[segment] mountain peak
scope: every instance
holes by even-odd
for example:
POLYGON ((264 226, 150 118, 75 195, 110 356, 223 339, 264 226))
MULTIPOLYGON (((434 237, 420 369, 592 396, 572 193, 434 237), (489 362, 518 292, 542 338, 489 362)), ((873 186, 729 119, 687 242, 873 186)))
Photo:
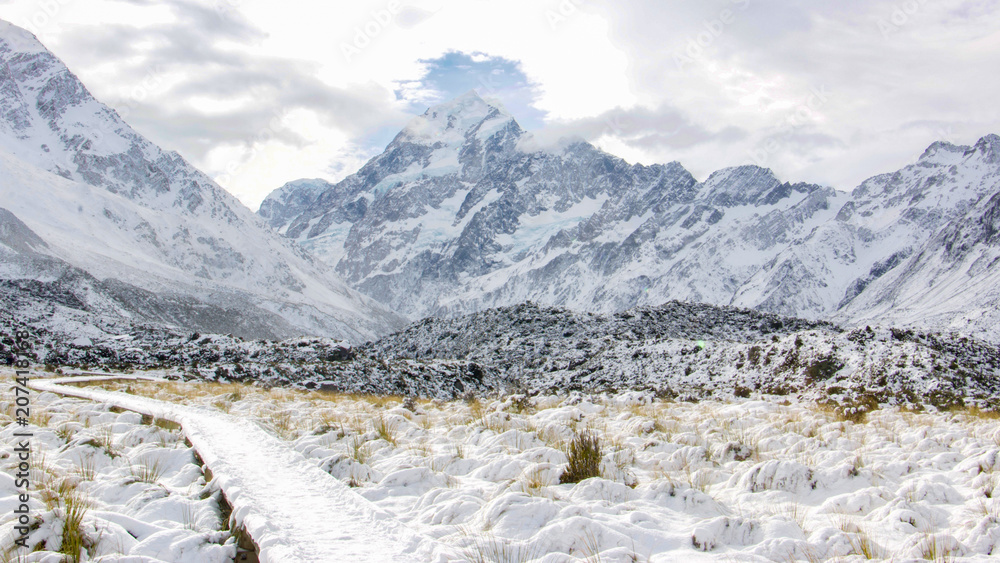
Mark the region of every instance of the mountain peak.
POLYGON ((1000 136, 993 134, 989 134, 979 139, 975 146, 975 150, 983 154, 988 162, 997 163, 995 162, 1000 162, 1000 136))
POLYGON ((429 108, 424 114, 411 120, 403 131, 412 140, 423 140, 442 141, 447 144, 464 141, 467 134, 478 128, 480 136, 487 132, 491 132, 514 119, 498 101, 485 101, 474 89, 469 91, 451 100, 429 108))
POLYGON ((37 38, 28 31, 0 18, 0 46, 7 45, 9 49, 20 52, 28 53, 47 52, 45 48, 37 38))
MULTIPOLYGON (((0 230, 0 250, 29 255, 28 261, 3 260, 5 276, 47 282, 65 271, 94 280, 85 291, 89 324, 105 326, 124 321, 213 332, 232 332, 255 338, 315 334, 362 340, 395 327, 399 320, 394 314, 349 289, 328 267, 272 232, 234 197, 175 153, 167 153, 135 131, 116 113, 93 97, 80 80, 30 33, 6 22, 0 22, 0 179, 0 230), (42 263, 29 256, 39 253, 48 255, 42 263)), ((22 293, 29 303, 50 299, 46 293, 22 293)), ((52 314, 51 326, 59 326, 61 312, 52 314)))
POLYGON ((931 144, 917 161, 923 163, 946 165, 953 165, 972 154, 978 153, 983 154, 987 162, 1000 162, 1000 137, 996 134, 988 134, 979 139, 974 146, 956 145, 947 141, 937 141, 931 144))
POLYGON ((484 108, 493 109, 505 115, 510 115, 498 100, 487 100, 480 96, 475 89, 471 89, 466 92, 450 100, 431 107, 426 111, 424 115, 436 113, 446 115, 462 115, 470 113, 481 113, 484 108))
POLYGON ((452 102, 456 102, 462 100, 476 100, 483 101, 483 99, 474 88, 469 90, 453 99, 452 102))
POLYGON ((929 146, 919 158, 917 162, 932 164, 950 165, 956 163, 970 147, 966 146, 959 146, 947 141, 936 141, 929 146))

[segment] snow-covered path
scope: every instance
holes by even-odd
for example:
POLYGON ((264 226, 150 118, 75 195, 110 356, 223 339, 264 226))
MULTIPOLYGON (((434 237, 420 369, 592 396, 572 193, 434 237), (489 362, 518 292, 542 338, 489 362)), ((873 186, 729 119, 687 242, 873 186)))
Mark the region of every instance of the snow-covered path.
POLYGON ((179 405, 117 392, 63 385, 69 383, 122 378, 85 376, 54 379, 33 379, 30 384, 34 389, 109 403, 125 409, 177 422, 212 473, 233 507, 233 514, 259 546, 261 562, 444 562, 462 560, 445 546, 408 528, 254 423, 209 409, 179 405))

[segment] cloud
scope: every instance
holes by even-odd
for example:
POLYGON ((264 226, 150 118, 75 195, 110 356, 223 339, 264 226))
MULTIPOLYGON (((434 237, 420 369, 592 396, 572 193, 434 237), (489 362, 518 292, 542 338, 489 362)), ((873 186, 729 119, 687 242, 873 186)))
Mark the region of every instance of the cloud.
POLYGON ((411 113, 421 114, 427 106, 446 101, 473 89, 486 99, 492 98, 500 101, 522 126, 531 129, 541 127, 545 121, 546 113, 534 107, 538 100, 538 85, 532 83, 518 61, 481 52, 468 53, 450 51, 438 57, 418 61, 423 65, 424 73, 419 79, 401 82, 396 92, 397 97, 408 104, 407 108, 411 113))
POLYGON ((637 101, 623 110, 651 123, 657 113, 669 118, 656 125, 665 129, 636 135, 626 127, 621 135, 602 138, 602 147, 637 161, 652 162, 679 159, 701 177, 721 167, 759 159, 786 179, 829 183, 848 190, 866 177, 912 161, 944 132, 958 142, 971 143, 981 135, 1000 128, 1000 116, 985 94, 1000 89, 1000 77, 982 70, 1000 64, 1000 21, 997 1, 945 0, 938 2, 903 3, 886 0, 825 3, 766 0, 713 0, 696 3, 672 3, 638 0, 628 3, 588 2, 582 6, 608 21, 609 37, 629 60, 629 83, 637 101), (682 118, 688 134, 676 134, 672 118, 682 118), (935 127, 908 127, 915 118, 933 121, 935 127))
POLYGON ((534 132, 532 147, 541 147, 562 144, 564 138, 575 138, 596 142, 610 137, 635 149, 661 152, 679 148, 689 148, 708 143, 734 141, 745 138, 748 133, 736 127, 726 126, 714 131, 695 123, 675 108, 666 105, 654 109, 641 107, 615 108, 594 117, 550 123, 543 129, 534 132))
MULTIPOLYGON (((252 54, 226 45, 246 46, 261 40, 266 34, 232 12, 215 10, 185 0, 173 0, 169 5, 175 18, 171 22, 132 27, 122 24, 97 27, 80 26, 66 33, 64 42, 87 46, 76 60, 95 65, 117 59, 129 61, 119 69, 119 81, 134 83, 151 74, 156 75, 159 89, 150 93, 150 102, 132 99, 128 89, 104 99, 114 105, 134 105, 130 120, 157 141, 177 148, 193 159, 200 160, 216 145, 237 140, 251 140, 259 131, 268 129, 272 120, 294 109, 311 109, 325 124, 358 136, 380 123, 384 112, 370 88, 347 88, 332 86, 316 78, 314 67, 308 63, 252 54), (226 104, 227 111, 212 111, 197 101, 206 98, 226 104)), ((286 130, 276 137, 293 145, 305 142, 300 135, 286 130)))
MULTIPOLYGON (((269 35, 224 2, 212 6, 185 0, 172 0, 158 5, 167 12, 147 21, 62 24, 57 54, 67 54, 71 68, 89 69, 89 76, 83 77, 98 98, 118 110, 132 126, 166 149, 176 150, 239 194, 252 207, 279 183, 295 178, 299 172, 290 168, 298 164, 303 175, 338 168, 328 161, 319 163, 313 154, 309 163, 295 157, 303 148, 325 146, 331 158, 350 155, 346 162, 357 163, 350 139, 362 138, 390 122, 397 122, 407 117, 393 106, 391 93, 377 84, 333 85, 319 78, 320 64, 255 52, 269 35), (292 157, 284 163, 272 160, 270 165, 281 169, 273 186, 273 173, 260 174, 260 164, 251 165, 251 159, 280 152, 292 157), (309 134, 291 128, 287 116, 296 112, 308 112, 310 120, 326 128, 309 134), (232 186, 234 177, 255 183, 253 186, 232 186), (252 178, 239 169, 258 169, 252 178), (220 160, 219 153, 230 155, 220 160)), ((108 4, 116 9, 147 6, 144 2, 121 0, 108 4)))
MULTIPOLYGON (((1000 112, 994 103, 1000 76, 988 71, 1000 65, 1000 0, 940 0, 933 2, 858 0, 822 3, 800 0, 706 0, 699 2, 580 0, 511 0, 504 4, 450 0, 405 1, 363 0, 347 3, 245 0, 143 2, 138 0, 91 0, 65 3, 39 36, 103 99, 130 115, 127 119, 165 148, 176 149, 252 204, 274 187, 294 178, 320 176, 334 181, 377 152, 415 112, 470 88, 500 98, 521 124, 535 131, 536 140, 554 143, 560 136, 583 137, 631 161, 649 163, 679 160, 701 178, 722 167, 758 161, 788 180, 821 182, 848 190, 868 176, 907 164, 938 138, 969 144, 985 133, 1000 132, 1000 112)), ((34 0, 3 3, 0 17, 19 9, 22 21, 38 13, 34 0)))
POLYGON ((404 6, 399 12, 396 17, 397 24, 405 28, 412 28, 434 15, 432 12, 412 6, 404 6))

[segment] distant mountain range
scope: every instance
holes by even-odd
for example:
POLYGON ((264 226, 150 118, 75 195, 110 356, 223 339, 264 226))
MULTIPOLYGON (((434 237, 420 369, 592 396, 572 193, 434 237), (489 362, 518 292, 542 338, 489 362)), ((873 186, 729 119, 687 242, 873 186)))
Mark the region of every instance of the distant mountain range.
POLYGON ((136 323, 269 338, 311 334, 363 341, 401 326, 403 319, 345 285, 329 267, 292 242, 275 234, 266 223, 176 153, 165 152, 130 128, 115 112, 96 100, 64 64, 25 31, 0 20, 0 299, 5 313, 57 331, 84 337, 90 334, 119 332, 136 323))
POLYGON ((782 182, 769 170, 749 165, 721 170, 700 182, 679 164, 635 166, 577 139, 544 147, 499 105, 469 92, 412 120, 379 155, 344 181, 298 180, 273 192, 256 215, 177 154, 160 150, 92 96, 66 66, 25 31, 0 20, 0 327, 26 324, 79 340, 107 342, 139 325, 271 339, 311 334, 364 342, 427 316, 449 317, 529 301, 604 315, 675 300, 744 307, 771 313, 846 324, 912 325, 931 330, 953 330, 1000 342, 1000 137, 989 135, 970 147, 935 142, 915 163, 899 171, 870 178, 850 193, 812 184, 782 182))
POLYGON ((873 177, 849 193, 818 185, 782 182, 769 170, 751 165, 722 169, 700 182, 678 163, 634 166, 583 141, 566 141, 556 147, 541 147, 501 105, 469 92, 412 120, 381 153, 344 181, 298 180, 271 193, 257 212, 277 231, 332 265, 348 284, 409 317, 450 316, 527 301, 604 314, 674 300, 746 307, 780 314, 852 324, 892 324, 961 331, 994 341, 1000 340, 998 213, 1000 202, 1000 137, 989 135, 970 147, 935 142, 915 163, 897 172, 873 177))

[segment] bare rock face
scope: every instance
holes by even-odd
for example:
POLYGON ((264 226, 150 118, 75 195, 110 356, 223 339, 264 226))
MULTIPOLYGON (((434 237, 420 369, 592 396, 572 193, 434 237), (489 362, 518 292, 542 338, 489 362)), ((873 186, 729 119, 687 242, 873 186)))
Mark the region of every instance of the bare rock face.
MULTIPOLYGON (((783 183, 769 170, 750 165, 724 169, 699 182, 678 163, 651 166, 631 165, 582 141, 544 148, 497 103, 487 102, 471 91, 416 118, 382 152, 355 174, 336 184, 307 181, 287 185, 275 192, 261 212, 276 230, 328 261, 353 286, 414 320, 429 315, 449 316, 528 301, 606 314, 674 299, 745 307, 814 319, 833 318, 845 323, 870 322, 873 306, 882 314, 899 306, 887 284, 913 265, 925 247, 945 230, 967 222, 965 214, 998 192, 998 137, 988 136, 972 147, 935 142, 913 166, 869 179, 850 194, 818 185, 783 183)), ((961 328, 992 339, 986 321, 962 321, 963 310, 957 305, 930 315, 923 304, 894 315, 892 322, 938 328, 961 328)), ((977 311, 997 302, 978 283, 959 283, 977 311)), ((990 237, 971 237, 986 246, 990 237)))
MULTIPOLYGON (((136 132, 112 110, 95 99, 63 63, 25 31, 0 20, 0 208, 0 240, 5 261, 2 280, 34 280, 44 284, 66 281, 60 290, 74 292, 95 323, 101 318, 164 324, 180 328, 273 337, 315 334, 363 341, 398 327, 401 319, 369 299, 349 289, 329 267, 273 232, 267 224, 176 153, 165 152, 136 132)), ((27 293, 35 284, 7 285, 27 293)))

